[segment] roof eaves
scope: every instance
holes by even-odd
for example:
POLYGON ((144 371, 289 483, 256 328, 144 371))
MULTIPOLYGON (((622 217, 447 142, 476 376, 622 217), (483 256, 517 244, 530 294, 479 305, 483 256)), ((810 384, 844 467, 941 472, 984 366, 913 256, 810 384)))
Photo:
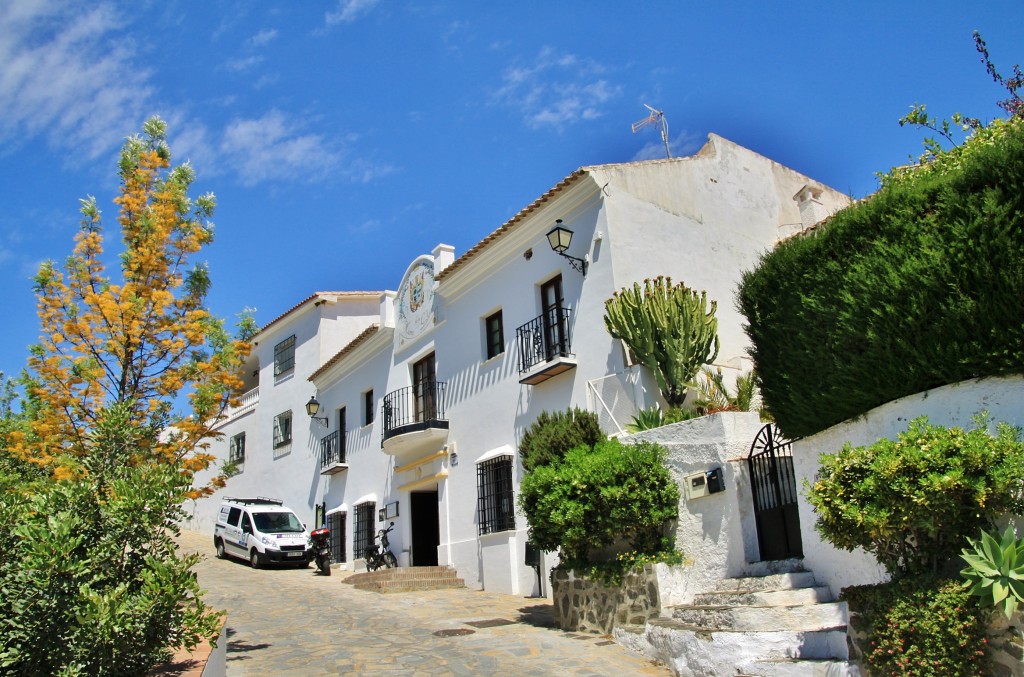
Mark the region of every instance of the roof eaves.
POLYGON ((341 361, 345 356, 367 341, 371 337, 376 334, 380 327, 379 323, 373 323, 351 341, 342 348, 326 362, 309 376, 308 380, 312 382, 319 376, 341 361))
POLYGON ((326 297, 357 297, 378 298, 384 292, 378 291, 318 291, 305 298, 273 319, 261 328, 254 337, 263 333, 273 326, 298 310, 309 302, 326 297))

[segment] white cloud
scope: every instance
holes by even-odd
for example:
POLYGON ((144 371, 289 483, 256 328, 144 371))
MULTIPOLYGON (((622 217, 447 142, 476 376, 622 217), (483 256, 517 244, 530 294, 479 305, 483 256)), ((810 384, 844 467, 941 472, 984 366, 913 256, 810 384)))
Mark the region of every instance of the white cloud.
MULTIPOLYGON (((656 139, 647 141, 643 147, 633 156, 632 160, 637 161, 659 159, 665 159, 666 155, 665 145, 660 134, 660 129, 656 126, 651 126, 637 133, 656 139)), ((683 131, 674 137, 669 134, 669 145, 673 157, 685 157, 694 154, 701 146, 701 137, 697 134, 683 131)))
POLYGON ((513 66, 507 69, 503 77, 503 85, 493 94, 493 101, 516 109, 528 125, 534 128, 547 127, 560 128, 575 121, 595 119, 603 115, 603 105, 621 95, 621 88, 598 76, 605 70, 598 63, 580 59, 572 54, 561 54, 545 46, 530 64, 513 66))
POLYGON ((247 57, 228 60, 224 65, 227 70, 237 72, 243 72, 257 65, 263 61, 262 57, 256 55, 247 57))
POLYGON ((338 7, 335 11, 329 12, 325 16, 328 25, 334 25, 340 23, 350 23, 371 11, 378 4, 380 0, 338 0, 338 7))
POLYGON ((317 134, 303 133, 279 111, 271 111, 259 118, 237 119, 231 122, 224 131, 219 147, 220 156, 237 174, 241 184, 254 185, 265 181, 282 179, 318 181, 322 179, 334 169, 339 159, 338 151, 330 148, 330 144, 324 136, 317 134))
POLYGON ((277 38, 278 32, 276 29, 264 29, 249 38, 248 42, 251 46, 258 47, 264 46, 277 38))
POLYGON ((124 131, 136 128, 152 93, 148 72, 138 65, 132 42, 124 36, 115 34, 122 26, 121 18, 110 5, 81 5, 45 2, 0 2, 0 64, 0 148, 13 146, 26 139, 43 136, 51 147, 60 149, 69 157, 95 159, 121 141, 124 131))

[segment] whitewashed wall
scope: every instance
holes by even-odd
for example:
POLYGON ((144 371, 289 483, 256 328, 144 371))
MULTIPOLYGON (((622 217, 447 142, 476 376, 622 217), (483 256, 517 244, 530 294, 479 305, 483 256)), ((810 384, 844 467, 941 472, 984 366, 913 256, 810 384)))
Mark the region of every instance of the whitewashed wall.
MULTIPOLYGON (((972 426, 972 418, 981 411, 988 411, 992 420, 1024 427, 1024 376, 1013 376, 960 382, 902 398, 873 409, 860 418, 840 424, 793 443, 794 464, 798 485, 812 482, 819 466, 818 459, 822 453, 836 453, 847 443, 857 446, 869 445, 881 438, 893 439, 908 426, 909 421, 920 416, 927 416, 932 424, 967 427, 972 426)), ((813 570, 819 582, 828 584, 835 595, 846 586, 876 583, 887 579, 884 570, 871 555, 859 549, 852 553, 839 550, 821 539, 814 527, 816 516, 804 498, 806 488, 801 490, 800 519, 806 567, 813 570)))

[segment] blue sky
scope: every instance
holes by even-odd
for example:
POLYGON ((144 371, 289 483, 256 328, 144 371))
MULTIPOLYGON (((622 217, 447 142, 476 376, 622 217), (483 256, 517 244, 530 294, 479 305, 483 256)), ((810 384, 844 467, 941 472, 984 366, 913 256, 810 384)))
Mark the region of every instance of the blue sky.
POLYGON ((57 2, 48 0, 0 0, 0 312, 0 369, 10 376, 20 370, 39 331, 30 279, 41 260, 65 258, 78 227, 78 199, 93 194, 104 211, 110 254, 116 253, 115 164, 119 143, 153 113, 169 121, 175 161, 191 160, 198 173, 194 194, 211 191, 218 197, 216 243, 202 254, 214 279, 209 307, 225 319, 252 306, 261 325, 316 290, 394 289, 411 259, 446 241, 460 254, 579 166, 661 157, 664 150, 655 128, 630 133, 648 103, 666 113, 674 155, 691 154, 712 131, 858 198, 876 189, 875 174, 919 153, 922 132, 898 126, 897 119, 918 101, 940 117, 959 111, 990 120, 1003 93, 989 80, 972 45, 971 30, 981 30, 1001 71, 1024 61, 1024 2, 901 2, 532 2, 513 3, 371 0, 57 2))

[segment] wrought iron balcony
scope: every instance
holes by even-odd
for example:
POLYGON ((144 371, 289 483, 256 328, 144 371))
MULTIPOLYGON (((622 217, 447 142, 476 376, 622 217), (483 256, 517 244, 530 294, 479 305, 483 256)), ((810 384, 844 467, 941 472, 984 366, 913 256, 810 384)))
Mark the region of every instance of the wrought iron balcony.
POLYGON ((388 453, 394 453, 395 448, 403 445, 411 440, 425 440, 440 437, 447 438, 449 425, 445 411, 445 382, 425 381, 416 385, 399 389, 387 394, 383 399, 383 423, 382 446, 388 453))
POLYGON ((520 383, 535 385, 576 366, 575 356, 571 351, 571 327, 570 320, 571 312, 569 308, 555 307, 517 329, 517 342, 519 354, 520 383))
POLYGON ((338 429, 321 439, 321 474, 334 474, 347 469, 345 435, 344 431, 338 429))

